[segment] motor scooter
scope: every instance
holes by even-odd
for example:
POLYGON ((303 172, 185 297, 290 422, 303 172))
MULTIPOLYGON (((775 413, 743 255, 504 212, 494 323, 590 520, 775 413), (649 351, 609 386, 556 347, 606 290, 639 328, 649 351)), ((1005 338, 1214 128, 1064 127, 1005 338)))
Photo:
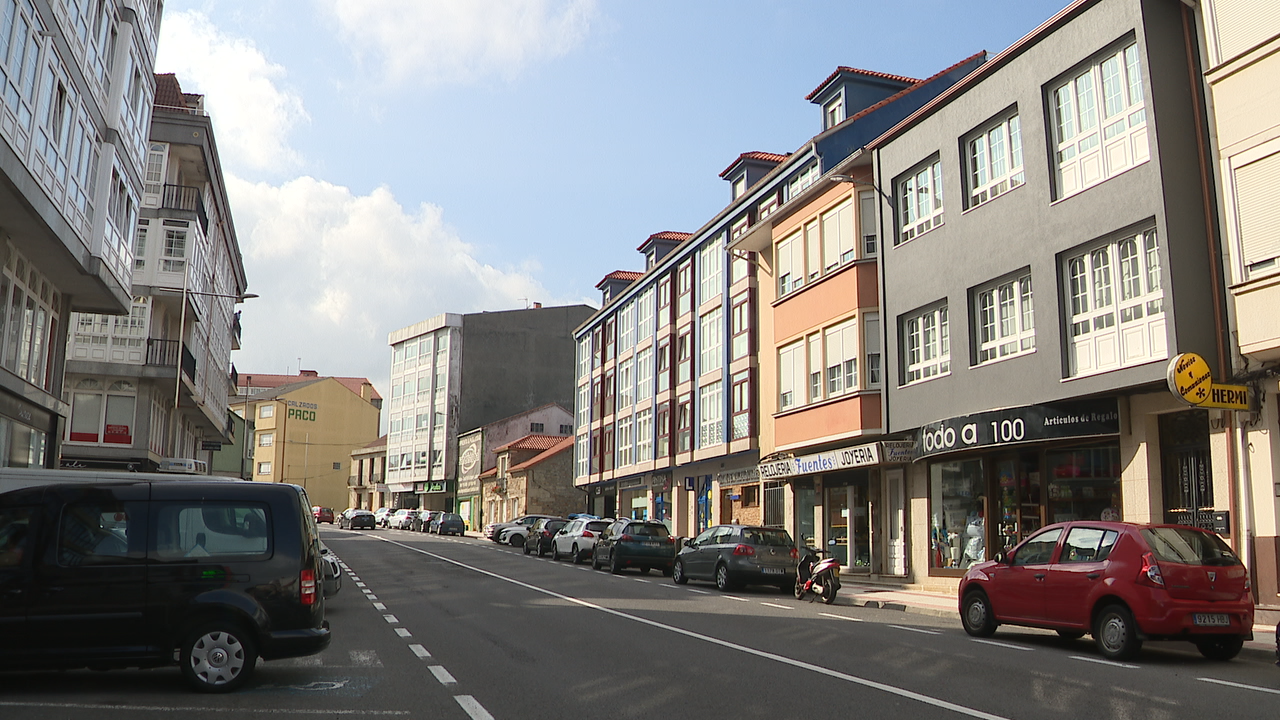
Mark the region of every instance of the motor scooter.
MULTIPOLYGON (((825 604, 833 604, 840 586, 839 575, 840 563, 826 551, 807 546, 800 550, 801 556, 798 562, 795 595, 797 599, 804 600, 811 592, 816 597, 820 597, 825 604), (825 554, 829 556, 825 558, 820 557, 825 554)), ((831 540, 828 545, 834 546, 837 541, 831 540)))

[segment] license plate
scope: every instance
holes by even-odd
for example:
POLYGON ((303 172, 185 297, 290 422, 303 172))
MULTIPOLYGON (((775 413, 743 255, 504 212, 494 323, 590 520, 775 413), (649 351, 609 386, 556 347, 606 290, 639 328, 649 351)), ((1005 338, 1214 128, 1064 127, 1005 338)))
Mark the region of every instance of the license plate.
POLYGON ((647 541, 642 544, 646 547, 661 547, 662 543, 655 541, 647 541))
POLYGON ((1227 614, 1211 613, 1196 613, 1193 617, 1193 624, 1199 626, 1230 626, 1230 619, 1227 614))
POLYGON ((763 574, 778 575, 784 574, 784 569, 780 568, 763 568, 762 571, 763 574))

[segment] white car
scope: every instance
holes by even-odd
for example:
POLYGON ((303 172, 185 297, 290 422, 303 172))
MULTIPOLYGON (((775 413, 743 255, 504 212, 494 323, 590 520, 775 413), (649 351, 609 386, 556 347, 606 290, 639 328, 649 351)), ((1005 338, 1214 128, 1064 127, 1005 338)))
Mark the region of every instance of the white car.
POLYGON ((394 509, 387 507, 380 507, 375 512, 375 525, 379 527, 387 527, 387 520, 391 514, 395 512, 394 509))
POLYGON ((419 511, 415 509, 400 509, 386 519, 387 527, 394 529, 409 530, 412 526, 412 521, 419 511))
POLYGON ((591 555, 597 538, 611 523, 612 519, 600 519, 578 518, 571 521, 557 532, 552 541, 552 560, 558 560, 562 557, 569 557, 575 564, 579 564, 591 555))

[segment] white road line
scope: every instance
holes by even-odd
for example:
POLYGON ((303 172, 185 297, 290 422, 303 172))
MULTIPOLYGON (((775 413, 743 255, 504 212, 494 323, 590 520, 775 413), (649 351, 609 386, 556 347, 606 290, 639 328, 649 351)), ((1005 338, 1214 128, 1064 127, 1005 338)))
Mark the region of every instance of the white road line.
POLYGON ((828 668, 805 661, 750 647, 618 610, 543 588, 444 556, 388 539, 378 538, 384 542, 496 579, 582 607, 740 652, 866 687, 935 707, 983 720, 1007 720, 1001 716, 954 703, 910 690, 828 668))
POLYGON ((461 695, 453 697, 472 720, 494 720, 494 717, 489 713, 470 695, 461 695))
POLYGON ((1030 647, 997 641, 974 638, 970 638, 971 641, 978 643, 1011 649, 1025 651, 1033 651, 1034 649, 1030 647))
POLYGON ((750 602, 750 600, 748 599, 731 595, 722 595, 722 597, 733 600, 743 602, 750 602))
POLYGON ((1140 666, 1106 660, 1098 658, 1083 656, 1068 656, 1072 659, 1105 665, 1129 669, 1138 669, 1140 666))
POLYGON ((790 606, 786 606, 778 604, 763 601, 759 603, 764 606, 781 609, 788 610, 793 610, 794 608, 790 606))
POLYGON ((373 602, 373 607, 377 610, 382 611, 387 609, 384 603, 378 602, 373 602))
POLYGON ((710 594, 709 592, 692 588, 685 588, 687 591, 699 594, 710 594))
POLYGON ((392 624, 398 623, 398 619, 392 614, 384 614, 383 617, 386 622, 392 624))
POLYGON ((638 582, 645 583, 650 583, 650 581, 645 579, 639 578, 631 578, 634 580, 638 582))
POLYGON ((378 600, 377 596, 372 593, 366 593, 366 598, 371 601, 374 601, 378 600))
POLYGON ((421 644, 415 643, 408 646, 411 651, 419 658, 428 658, 432 656, 421 644))
POLYGON ((398 636, 403 638, 407 638, 412 636, 411 632, 405 628, 396 628, 395 632, 398 636))
POLYGON ((357 581, 356 580, 355 584, 357 587, 361 587, 362 588, 366 587, 365 583, 357 581))
POLYGON ((1205 677, 1197 678, 1197 679, 1205 682, 1227 686, 1243 689, 1252 690, 1267 693, 1280 695, 1280 690, 1232 682, 1205 677))
POLYGON ((456 685, 457 681, 443 666, 437 665, 428 666, 428 668, 442 685, 456 685))
POLYGON ((400 710, 301 709, 291 708, 261 708, 234 706, 228 707, 203 707, 152 705, 126 705, 82 703, 24 702, 0 701, 0 707, 38 708, 47 709, 85 709, 105 711, 109 710, 131 712, 163 712, 189 714, 211 713, 232 714, 284 714, 316 716, 408 716, 412 711, 400 710))
POLYGON ((938 635, 942 633, 938 631, 929 630, 907 626, 893 625, 888 625, 888 627, 908 631, 932 635, 938 635))
POLYGON ((829 613, 819 613, 819 615, 827 617, 832 618, 856 622, 865 622, 863 619, 859 618, 829 613))

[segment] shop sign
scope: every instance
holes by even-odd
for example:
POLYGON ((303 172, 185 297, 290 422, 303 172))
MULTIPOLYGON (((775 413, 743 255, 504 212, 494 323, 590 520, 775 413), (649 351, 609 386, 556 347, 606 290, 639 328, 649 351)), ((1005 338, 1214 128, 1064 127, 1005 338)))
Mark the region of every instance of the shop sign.
POLYGON ((1167 382, 1170 389, 1180 400, 1195 407, 1240 410, 1249 411, 1249 390, 1248 386, 1216 384, 1212 380, 1212 372, 1206 360, 1196 353, 1182 353, 1171 359, 1167 369, 1167 382))
POLYGON ((917 444, 913 441, 882 441, 880 445, 883 462, 887 464, 903 464, 912 462, 918 457, 917 444))
POLYGON ((618 486, 619 490, 636 488, 645 484, 643 478, 635 478, 633 479, 619 481, 618 486))
POLYGON ((757 466, 759 476, 766 480, 811 474, 837 471, 880 464, 879 443, 871 443, 863 445, 764 463, 757 466))
POLYGON ((918 445, 920 457, 974 448, 1003 446, 1039 441, 1119 434, 1119 415, 1117 402, 1113 397, 1099 400, 1073 401, 992 411, 957 417, 929 424, 921 428, 918 445))
POLYGON ((446 492, 446 481, 441 480, 429 481, 417 483, 417 493, 433 494, 446 492))
POLYGON ((655 474, 652 478, 651 483, 651 488, 664 492, 671 490, 671 474, 668 472, 655 474))
POLYGON ((758 482, 762 475, 756 466, 742 469, 730 471, 720 472, 717 477, 719 484, 723 487, 728 486, 749 484, 758 482))

